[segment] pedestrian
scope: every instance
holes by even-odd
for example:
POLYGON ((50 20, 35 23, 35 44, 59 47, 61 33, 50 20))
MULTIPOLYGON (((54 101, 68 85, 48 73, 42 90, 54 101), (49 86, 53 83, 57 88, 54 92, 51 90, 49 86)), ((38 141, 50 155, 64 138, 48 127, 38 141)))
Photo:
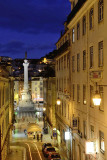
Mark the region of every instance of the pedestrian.
POLYGON ((37 132, 37 141, 39 141, 39 134, 37 132))
POLYGON ((43 134, 41 132, 41 141, 42 143, 43 134))

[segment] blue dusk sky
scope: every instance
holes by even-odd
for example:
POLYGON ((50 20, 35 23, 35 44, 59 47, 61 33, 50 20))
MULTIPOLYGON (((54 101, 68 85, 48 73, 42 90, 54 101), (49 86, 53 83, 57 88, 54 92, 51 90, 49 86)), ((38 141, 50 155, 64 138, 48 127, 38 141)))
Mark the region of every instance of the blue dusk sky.
POLYGON ((70 4, 69 0, 0 0, 0 56, 8 56, 14 59, 15 58, 24 58, 26 50, 28 54, 28 58, 40 58, 46 54, 47 54, 55 49, 56 49, 55 43, 56 43, 60 36, 60 32, 64 29, 64 23, 68 16, 70 12, 70 4))

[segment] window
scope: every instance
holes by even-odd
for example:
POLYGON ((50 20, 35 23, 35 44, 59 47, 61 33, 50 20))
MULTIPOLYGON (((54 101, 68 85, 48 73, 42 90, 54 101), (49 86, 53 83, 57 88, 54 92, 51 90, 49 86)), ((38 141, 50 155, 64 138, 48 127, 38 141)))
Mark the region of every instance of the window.
POLYGON ((83 19, 83 35, 87 34, 86 33, 86 16, 84 16, 83 19))
POLYGON ((60 69, 60 58, 59 60, 59 71, 60 69))
POLYGON ((80 23, 78 23, 77 26, 77 41, 80 37, 80 23))
POLYGON ((105 148, 104 139, 104 133, 101 131, 99 131, 99 135, 100 145, 100 150, 103 154, 105 152, 105 148))
POLYGON ((93 95, 93 86, 90 85, 90 107, 93 107, 93 99, 92 101, 93 95))
POLYGON ((74 44, 75 38, 75 31, 73 27, 72 32, 72 41, 74 44))
POLYGON ((101 102, 99 108, 101 111, 104 111, 104 106, 103 101, 104 103, 103 98, 103 86, 99 86, 99 91, 101 98, 101 102))
POLYGON ((58 70, 58 60, 57 62, 57 72, 58 70))
POLYGON ((80 70, 80 54, 77 54, 77 72, 81 71, 80 70))
POLYGON ((80 85, 78 83, 77 88, 77 102, 80 102, 80 85))
POLYGON ((90 47, 90 68, 93 68, 93 47, 94 46, 90 47))
POLYGON ((83 85, 83 104, 86 104, 86 85, 83 85))
POLYGON ((92 7, 89 13, 89 23, 90 27, 89 25, 90 31, 93 27, 93 9, 92 7))
POLYGON ((76 71, 75 70, 75 56, 72 56, 72 72, 76 71))
POLYGON ((70 64, 69 66, 70 62, 70 54, 68 52, 67 57, 67 68, 69 68, 70 64))
POLYGON ((86 131, 87 130, 86 127, 86 121, 83 121, 83 133, 85 140, 87 136, 86 131))
POLYGON ((99 42, 98 46, 99 50, 98 59, 98 66, 101 67, 103 66, 103 41, 102 41, 100 42, 99 42))
POLYGON ((94 140, 94 126, 90 125, 90 132, 91 136, 90 134, 92 140, 93 138, 94 140))
POLYGON ((103 19, 103 0, 99 0, 98 7, 98 22, 101 22, 103 19))
POLYGON ((64 57, 64 68, 66 68, 66 54, 64 57))
POLYGON ((75 85, 73 83, 73 102, 75 99, 75 85))
POLYGON ((83 54, 83 70, 87 69, 86 68, 86 51, 84 49, 83 54))

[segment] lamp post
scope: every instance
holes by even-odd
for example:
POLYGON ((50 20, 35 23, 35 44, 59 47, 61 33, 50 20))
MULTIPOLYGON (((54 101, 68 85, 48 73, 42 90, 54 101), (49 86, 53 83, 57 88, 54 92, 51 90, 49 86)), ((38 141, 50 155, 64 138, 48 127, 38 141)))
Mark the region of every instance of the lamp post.
POLYGON ((97 86, 101 87, 99 86, 106 87, 107 87, 107 85, 98 85, 96 81, 96 90, 92 100, 93 100, 94 105, 96 106, 100 106, 101 102, 101 96, 97 89, 97 86))
POLYGON ((101 102, 101 97, 97 90, 96 89, 95 95, 93 97, 93 102, 95 106, 100 106, 101 102))
POLYGON ((58 106, 59 105, 61 104, 61 101, 59 97, 58 97, 56 102, 58 106))

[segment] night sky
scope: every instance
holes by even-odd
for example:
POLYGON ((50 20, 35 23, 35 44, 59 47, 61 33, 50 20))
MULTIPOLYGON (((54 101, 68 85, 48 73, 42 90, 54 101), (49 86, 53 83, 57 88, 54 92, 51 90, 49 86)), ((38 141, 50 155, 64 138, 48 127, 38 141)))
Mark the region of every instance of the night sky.
POLYGON ((0 0, 0 56, 8 56, 13 58, 24 58, 25 52, 26 50, 28 54, 28 58, 39 58, 47 54, 55 49, 56 49, 55 43, 56 43, 60 36, 60 32, 64 29, 64 22, 67 18, 67 17, 70 12, 70 4, 69 0, 0 0))

